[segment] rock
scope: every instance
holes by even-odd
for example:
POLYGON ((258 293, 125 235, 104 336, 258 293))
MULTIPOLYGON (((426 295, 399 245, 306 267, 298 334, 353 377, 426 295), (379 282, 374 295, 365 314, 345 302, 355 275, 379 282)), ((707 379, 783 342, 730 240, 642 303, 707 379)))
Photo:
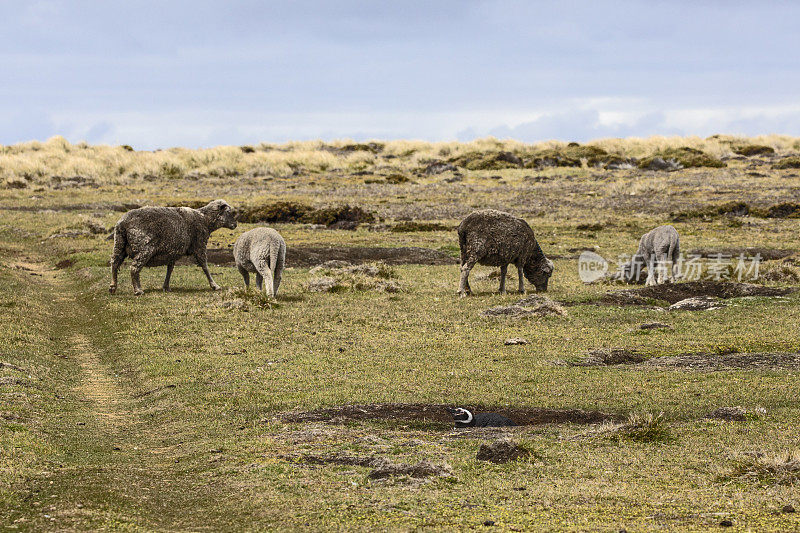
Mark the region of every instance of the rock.
POLYGON ((643 330, 664 329, 674 329, 670 325, 662 323, 656 322, 651 323, 647 323, 639 325, 639 329, 643 330))
POLYGON ((791 513, 795 513, 795 509, 792 504, 787 504, 782 507, 781 512, 787 514, 791 513))
POLYGON ((719 298, 710 296, 699 296, 697 297, 692 297, 676 302, 667 309, 671 311, 678 310, 687 310, 691 311, 704 310, 713 310, 726 306, 719 298))
POLYGON ((342 260, 330 260, 312 268, 309 272, 311 274, 315 274, 323 270, 330 269, 335 269, 344 268, 352 266, 350 262, 342 260))
POLYGON ((232 299, 234 300, 223 301, 219 306, 223 308, 229 310, 235 310, 247 312, 249 308, 247 304, 244 300, 240 299, 232 299))
POLYGON ((308 282, 307 287, 308 292, 329 292, 333 290, 337 287, 337 282, 334 278, 326 276, 321 277, 313 279, 308 282))
POLYGON ((330 230, 347 230, 352 231, 358 228, 359 224, 358 222, 349 220, 342 220, 335 222, 326 228, 330 230))
POLYGON ((477 459, 494 463, 495 464, 501 464, 531 456, 533 452, 509 439, 502 439, 489 444, 482 444, 476 456, 477 459))
POLYGON ((452 164, 439 161, 434 161, 426 166, 422 171, 422 173, 429 176, 443 173, 449 171, 456 171, 457 167, 452 164))
POLYGON ((381 465, 376 468, 369 474, 369 478, 374 479, 382 479, 394 476, 408 476, 414 478, 422 478, 432 476, 446 476, 451 474, 452 471, 448 464, 441 465, 437 465, 427 460, 425 460, 413 465, 386 463, 381 465))
POLYGON ((504 341, 504 345, 508 346, 509 345, 524 345, 528 344, 528 340, 524 338, 519 337, 517 338, 511 338, 507 339, 504 341))
POLYGON ((754 416, 749 414, 747 410, 739 406, 732 407, 721 407, 708 414, 705 418, 730 421, 744 421, 748 419, 748 416, 754 416))
POLYGON ((654 157, 650 163, 647 167, 648 170, 663 170, 670 171, 677 170, 683 168, 681 164, 674 159, 670 159, 666 160, 660 157, 654 157))

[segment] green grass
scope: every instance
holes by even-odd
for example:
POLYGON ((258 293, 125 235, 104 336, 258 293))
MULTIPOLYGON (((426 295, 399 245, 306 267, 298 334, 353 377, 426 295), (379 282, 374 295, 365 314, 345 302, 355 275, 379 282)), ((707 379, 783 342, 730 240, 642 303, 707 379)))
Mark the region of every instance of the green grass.
MULTIPOLYGON (((786 531, 799 528, 797 515, 775 513, 788 502, 798 507, 796 469, 788 459, 797 447, 798 370, 786 369, 697 372, 632 365, 576 367, 559 364, 598 348, 627 348, 647 358, 693 352, 799 350, 800 296, 738 299, 714 312, 671 312, 637 307, 599 307, 587 303, 615 286, 581 284, 575 259, 581 249, 595 247, 605 258, 633 252, 640 235, 675 212, 740 199, 759 206, 795 199, 800 179, 775 170, 766 178, 748 175, 743 162, 732 161, 727 169, 690 169, 664 174, 565 168, 534 172, 549 179, 534 183, 529 169, 471 171, 457 184, 426 177, 405 183, 363 185, 363 176, 314 174, 273 181, 268 198, 256 178, 208 178, 117 184, 71 190, 0 190, 0 207, 31 206, 32 211, 0 209, 0 361, 23 369, 0 367, 0 525, 11 530, 118 529, 141 530, 382 530, 483 528, 488 519, 504 530, 707 530, 728 517, 738 529, 786 531), (455 227, 463 209, 498 206, 525 215, 556 266, 548 297, 569 303, 566 316, 519 320, 482 318, 483 309, 517 302, 518 294, 496 295, 498 280, 477 278, 492 269, 477 266, 471 282, 476 296, 457 298, 458 266, 399 265, 391 269, 402 292, 351 291, 311 294, 305 287, 317 275, 288 264, 277 301, 241 289, 242 279, 233 267, 211 267, 224 292, 212 293, 198 267, 176 266, 169 295, 160 291, 164 268, 143 271, 144 297, 134 297, 124 267, 117 296, 107 294, 110 244, 102 233, 48 238, 65 230, 85 228, 89 219, 110 228, 121 214, 111 208, 123 201, 161 204, 222 196, 235 205, 281 199, 315 206, 358 205, 393 224, 407 217, 455 227), (514 428, 503 433, 537 452, 533 459, 496 465, 475 459, 479 446, 494 436, 454 433, 437 422, 361 421, 342 424, 286 422, 281 414, 333 406, 387 402, 462 404, 599 410, 618 415, 622 422, 606 427, 564 423, 514 428), (449 464, 453 475, 424 479, 371 480, 369 467, 303 463, 298 456, 334 454, 384 458, 392 462, 449 464), (765 408, 766 414, 740 423, 704 419, 717 407, 765 408), (638 330, 644 322, 666 322, 674 329, 638 330), (232 299, 244 300, 247 311, 223 306, 232 299), (509 337, 526 337, 527 345, 504 346, 509 337), (72 267, 52 270, 63 259, 73 259, 72 267)), ((797 220, 736 217, 742 224, 733 228, 724 217, 675 222, 685 250, 756 246, 799 250, 797 220)), ((274 225, 290 245, 419 246, 458 254, 455 231, 334 231, 283 223, 274 225)), ((209 245, 225 248, 252 223, 217 231, 209 245)))

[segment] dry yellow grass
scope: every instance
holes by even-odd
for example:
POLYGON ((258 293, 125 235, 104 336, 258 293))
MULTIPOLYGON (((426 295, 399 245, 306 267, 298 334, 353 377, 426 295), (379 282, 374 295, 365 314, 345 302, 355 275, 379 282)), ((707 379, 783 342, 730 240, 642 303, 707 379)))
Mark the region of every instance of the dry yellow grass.
MULTIPOLYGON (((320 141, 293 142, 282 145, 261 144, 244 150, 238 146, 222 146, 196 150, 181 148, 152 151, 133 151, 124 146, 90 145, 84 142, 71 144, 62 137, 54 137, 44 142, 35 141, 0 147, 0 181, 11 187, 46 182, 53 176, 79 176, 103 184, 120 184, 131 178, 170 179, 192 177, 268 176, 286 178, 298 173, 356 172, 388 164, 404 169, 416 168, 433 159, 450 159, 469 152, 560 150, 568 144, 560 141, 546 141, 534 144, 526 144, 512 140, 500 140, 490 137, 466 143, 454 142, 430 142, 407 140, 380 142, 380 155, 372 151, 352 148, 361 146, 347 139, 327 143, 320 141)), ((666 149, 688 146, 718 157, 732 154, 731 147, 735 144, 765 144, 782 153, 800 150, 800 138, 776 135, 748 138, 715 136, 704 139, 697 137, 659 137, 597 140, 590 143, 611 153, 626 157, 644 157, 666 149)))

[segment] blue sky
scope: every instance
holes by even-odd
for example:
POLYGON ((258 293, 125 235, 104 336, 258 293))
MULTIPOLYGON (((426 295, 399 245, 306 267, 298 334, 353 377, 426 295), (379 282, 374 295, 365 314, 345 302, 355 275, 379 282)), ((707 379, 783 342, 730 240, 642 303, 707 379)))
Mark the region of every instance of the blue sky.
POLYGON ((552 138, 581 141, 612 136, 800 133, 800 2, 778 1, 560 1, 300 1, 10 1, 0 0, 0 145, 61 135, 72 141, 133 145, 138 148, 272 142, 321 138, 463 140, 491 135, 530 142, 552 138))

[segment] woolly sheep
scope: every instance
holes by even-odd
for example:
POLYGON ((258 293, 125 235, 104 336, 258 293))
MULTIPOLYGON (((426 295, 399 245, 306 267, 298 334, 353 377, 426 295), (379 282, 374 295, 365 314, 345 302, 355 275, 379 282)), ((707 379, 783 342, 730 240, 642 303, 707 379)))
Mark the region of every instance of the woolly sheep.
POLYGON ((117 272, 127 256, 131 258, 130 268, 134 294, 139 295, 143 294, 140 282, 140 273, 143 267, 168 266, 163 286, 163 291, 169 291, 169 281, 176 260, 184 256, 193 256, 198 266, 202 268, 212 289, 219 291, 220 287, 213 279, 208 268, 206 258, 206 249, 209 236, 212 232, 222 227, 233 229, 237 227, 235 211, 223 200, 215 200, 200 209, 194 209, 186 207, 144 207, 129 211, 123 215, 114 228, 114 248, 112 258, 110 294, 114 294, 117 288, 117 272))
POLYGON ((671 282, 675 281, 675 271, 679 259, 680 251, 679 236, 677 231, 672 225, 664 225, 653 229, 641 237, 638 249, 630 261, 622 266, 622 278, 629 283, 633 283, 639 280, 642 268, 646 265, 648 272, 645 286, 660 284, 666 281, 671 282), (672 262, 671 268, 667 271, 667 260, 672 262))
POLYGON ((459 243, 461 252, 461 278, 458 292, 462 297, 471 294, 468 278, 472 268, 477 264, 500 267, 500 293, 505 293, 505 281, 508 264, 513 264, 517 267, 520 293, 525 293, 524 278, 533 284, 538 291, 546 291, 554 267, 552 262, 546 258, 535 238, 534 233, 525 220, 497 210, 488 209, 473 212, 462 221, 458 228, 459 243))
POLYGON ((285 261, 286 245, 284 240, 278 232, 271 228, 259 227, 246 232, 237 238, 234 245, 234 258, 238 269, 244 279, 245 285, 249 289, 249 273, 256 273, 256 287, 261 291, 263 279, 267 281, 264 290, 268 296, 277 296, 285 261))

